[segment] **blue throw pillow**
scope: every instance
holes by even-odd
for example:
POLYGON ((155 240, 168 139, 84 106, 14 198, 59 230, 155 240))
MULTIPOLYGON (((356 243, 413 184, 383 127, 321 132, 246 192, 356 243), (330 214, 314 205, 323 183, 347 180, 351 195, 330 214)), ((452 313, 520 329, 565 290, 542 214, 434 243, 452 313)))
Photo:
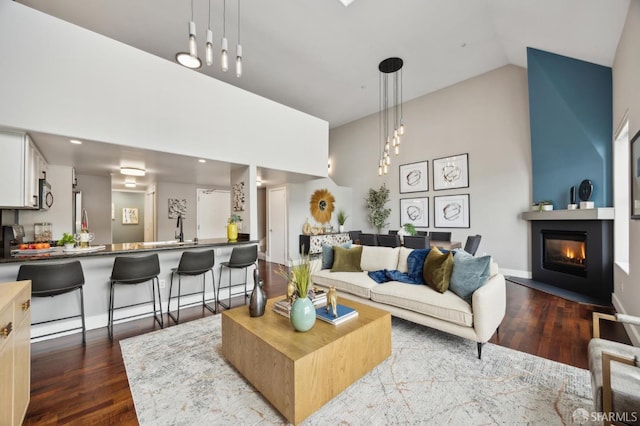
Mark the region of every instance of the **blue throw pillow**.
POLYGON ((455 252, 452 272, 449 286, 449 290, 456 294, 470 304, 472 303, 472 293, 486 283, 490 274, 490 270, 491 256, 475 257, 461 249, 455 252))
MULTIPOLYGON (((334 253, 333 246, 326 244, 322 244, 322 265, 321 269, 331 269, 333 265, 334 259, 334 253)), ((352 240, 347 242, 339 245, 341 247, 348 249, 352 247, 352 240)))
POLYGON ((408 270, 407 274, 412 283, 420 284, 424 284, 423 275, 423 266, 430 249, 414 249, 409 255, 407 259, 407 268, 408 270))

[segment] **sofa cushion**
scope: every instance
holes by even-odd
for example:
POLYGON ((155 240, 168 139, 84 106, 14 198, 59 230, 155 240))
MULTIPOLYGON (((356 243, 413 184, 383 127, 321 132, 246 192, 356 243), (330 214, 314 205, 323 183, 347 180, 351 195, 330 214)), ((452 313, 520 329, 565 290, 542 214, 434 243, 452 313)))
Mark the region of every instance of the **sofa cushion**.
POLYGON ((449 291, 443 293, 439 293, 427 286, 417 286, 393 281, 375 286, 370 289, 371 299, 377 302, 394 306, 430 316, 457 324, 470 327, 473 325, 473 317, 471 306, 458 296, 449 291))
POLYGON ((362 270, 360 267, 363 246, 352 247, 348 249, 338 246, 334 246, 334 261, 331 270, 333 272, 361 272, 362 270))
POLYGON ((329 270, 320 270, 312 275, 312 283, 325 287, 335 286, 337 290, 368 299, 370 298, 370 289, 379 285, 367 275, 367 272, 332 272, 329 270))
MULTIPOLYGON (((333 265, 334 259, 334 250, 332 245, 326 244, 322 244, 322 264, 321 269, 331 269, 333 265)), ((347 242, 339 245, 340 247, 347 248, 351 248, 352 244, 352 240, 347 242)))
POLYGON ((448 289, 453 266, 453 254, 450 252, 445 254, 440 251, 437 247, 433 247, 426 258, 423 269, 423 277, 426 284, 438 292, 443 293, 448 289))
POLYGON ((399 251, 398 262, 397 270, 402 273, 408 273, 408 266, 407 264, 408 258, 413 249, 408 248, 404 247, 400 247, 399 251))
POLYGON ((365 271, 373 271, 385 269, 393 270, 397 269, 399 251, 399 247, 394 248, 374 246, 362 246, 362 256, 360 266, 361 269, 365 271))
POLYGON ((457 250, 454 257, 453 266, 449 288, 452 292, 464 299, 467 303, 471 303, 473 292, 486 283, 489 277, 491 265, 491 256, 475 257, 463 250, 457 250))

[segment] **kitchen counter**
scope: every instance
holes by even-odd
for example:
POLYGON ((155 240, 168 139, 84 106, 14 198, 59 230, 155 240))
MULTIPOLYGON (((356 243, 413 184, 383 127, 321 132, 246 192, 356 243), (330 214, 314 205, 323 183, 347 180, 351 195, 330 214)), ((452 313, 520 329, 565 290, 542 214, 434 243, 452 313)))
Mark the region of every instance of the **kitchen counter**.
POLYGON ((146 242, 121 243, 104 245, 104 249, 84 252, 78 251, 65 251, 63 247, 55 247, 52 251, 44 253, 26 254, 13 255, 8 258, 0 257, 0 264, 42 260, 71 259, 93 256, 116 255, 123 255, 170 250, 182 250, 186 249, 226 247, 238 245, 257 243, 259 241, 253 240, 239 240, 236 242, 230 242, 225 238, 209 239, 199 240, 197 244, 191 241, 182 242, 172 241, 146 242))
MULTIPOLYGON (((151 243, 129 243, 105 245, 104 249, 88 253, 66 252, 60 247, 56 247, 53 252, 0 259, 0 296, 6 291, 3 283, 15 281, 21 265, 29 262, 60 263, 76 260, 81 262, 85 280, 84 293, 86 324, 88 330, 103 328, 106 336, 107 331, 110 278, 115 257, 121 255, 136 255, 157 253, 160 265, 159 283, 163 314, 166 312, 172 269, 177 267, 184 252, 189 251, 214 250, 215 262, 214 266, 215 288, 218 289, 220 278, 225 284, 230 279, 235 283, 244 281, 244 270, 233 270, 220 275, 220 264, 229 260, 233 247, 248 244, 257 244, 257 241, 248 239, 231 242, 224 238, 201 240, 196 244, 189 242, 163 241, 151 243)), ((32 322, 40 322, 51 318, 72 315, 78 312, 77 291, 57 296, 52 304, 50 298, 32 298, 32 322)), ((144 314, 150 316, 151 304, 146 301, 151 299, 151 286, 147 284, 118 286, 115 306, 122 305, 126 301, 130 303, 145 302, 143 305, 122 309, 115 319, 133 315, 144 314)), ((183 277, 181 281, 182 291, 181 303, 199 303, 203 299, 200 294, 186 295, 202 289, 202 277, 183 277)), ((72 326, 80 326, 80 320, 70 320, 69 324, 48 323, 32 327, 36 336, 56 332, 72 326)), ((208 301, 215 297, 210 274, 206 274, 206 297, 208 301)), ((250 293, 254 285, 252 277, 253 266, 247 273, 247 288, 250 293)), ((221 288, 220 299, 228 297, 228 288, 221 288)), ((116 324, 114 331, 117 336, 119 328, 116 324)), ((233 305, 242 303, 237 299, 233 305)), ((172 295, 177 295, 175 286, 172 295)), ((176 301, 171 304, 174 311, 176 301)))

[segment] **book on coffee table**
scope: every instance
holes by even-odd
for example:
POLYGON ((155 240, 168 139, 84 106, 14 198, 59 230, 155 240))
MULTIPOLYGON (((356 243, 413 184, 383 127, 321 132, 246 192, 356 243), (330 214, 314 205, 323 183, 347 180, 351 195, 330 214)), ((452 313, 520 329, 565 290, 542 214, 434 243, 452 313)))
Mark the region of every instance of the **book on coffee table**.
POLYGON ((316 311, 316 317, 321 320, 332 324, 337 325, 349 320, 358 316, 358 312, 354 309, 340 304, 338 304, 336 308, 337 313, 337 317, 334 317, 331 309, 327 313, 325 307, 317 308, 316 311))

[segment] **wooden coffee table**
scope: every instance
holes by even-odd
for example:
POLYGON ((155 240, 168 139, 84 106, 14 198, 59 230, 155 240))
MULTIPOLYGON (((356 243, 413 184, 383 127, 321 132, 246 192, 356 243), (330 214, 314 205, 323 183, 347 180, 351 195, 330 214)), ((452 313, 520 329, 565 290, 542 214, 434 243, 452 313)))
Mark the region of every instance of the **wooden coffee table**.
POLYGON ((289 319, 271 311, 273 303, 281 297, 268 300, 265 316, 253 318, 249 316, 248 305, 222 312, 222 348, 224 357, 290 422, 298 424, 384 360, 391 355, 391 313, 353 301, 340 298, 339 303, 355 308, 358 312, 358 317, 336 326, 318 320, 309 332, 296 332, 289 323, 289 319))

